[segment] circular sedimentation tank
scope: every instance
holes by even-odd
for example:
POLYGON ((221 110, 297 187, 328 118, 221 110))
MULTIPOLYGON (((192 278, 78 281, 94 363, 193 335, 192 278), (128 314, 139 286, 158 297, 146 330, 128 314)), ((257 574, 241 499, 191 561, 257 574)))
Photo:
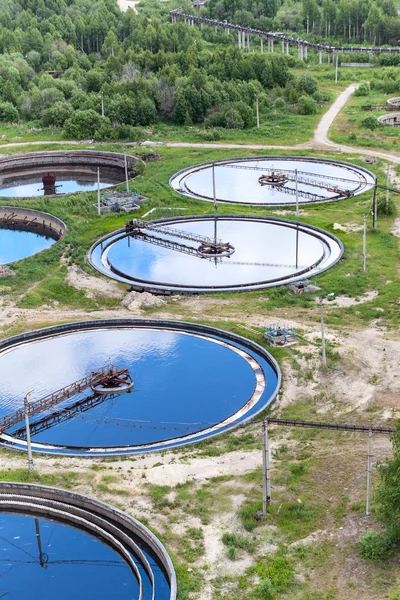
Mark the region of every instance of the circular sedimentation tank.
POLYGON ((299 205, 307 204, 332 202, 358 195, 375 185, 375 176, 369 171, 353 164, 326 159, 319 159, 304 157, 269 156, 265 157, 228 159, 196 165, 180 171, 170 178, 170 185, 177 192, 190 198, 210 201, 214 201, 214 189, 217 202, 263 206, 296 205, 296 187, 299 205))
POLYGON ((1 443, 10 448, 27 450, 23 410, 23 397, 29 392, 32 406, 45 398, 101 369, 111 361, 121 369, 128 369, 134 385, 133 391, 110 396, 96 396, 90 388, 74 393, 51 408, 40 410, 29 419, 33 451, 86 456, 133 454, 165 449, 199 441, 224 432, 253 417, 273 401, 279 389, 281 376, 277 363, 262 347, 242 337, 210 327, 179 322, 128 319, 85 322, 47 328, 0 341, 0 409, 1 443))
POLYGON ((171 561, 165 549, 154 535, 139 522, 118 510, 91 498, 59 489, 26 484, 0 483, 0 550, 2 558, 0 567, 1 583, 0 595, 17 599, 27 597, 27 585, 29 585, 29 597, 44 600, 64 599, 84 600, 88 598, 130 600, 176 600, 176 577, 171 561))
POLYGON ((89 252, 89 260, 93 267, 102 273, 117 280, 131 284, 135 289, 167 293, 203 293, 233 291, 247 291, 287 284, 296 280, 314 276, 331 267, 341 258, 343 251, 342 243, 332 234, 312 226, 283 219, 229 215, 217 217, 206 215, 197 217, 165 219, 151 222, 138 222, 140 227, 129 227, 112 233, 99 240, 89 252), (229 252, 205 255, 200 252, 203 238, 210 241, 215 240, 224 248, 229 248, 229 252))
POLYGON ((378 117, 378 120, 382 125, 387 126, 396 127, 400 127, 400 112, 393 112, 378 117))
POLYGON ((7 265, 23 259, 49 248, 64 236, 66 229, 66 225, 59 219, 47 213, 39 211, 10 206, 0 206, 0 265, 7 265))
POLYGON ((398 97, 394 97, 387 100, 387 103, 392 106, 398 107, 400 110, 400 96, 398 97))
MULTIPOLYGON (((97 190, 97 169, 100 169, 100 189, 112 187, 125 181, 125 156, 119 153, 89 150, 64 150, 58 151, 38 152, 14 155, 0 160, 0 197, 12 198, 17 197, 27 198, 41 196, 51 196, 76 192, 97 190)), ((133 178, 136 173, 137 158, 130 156, 126 156, 128 177, 133 178)))

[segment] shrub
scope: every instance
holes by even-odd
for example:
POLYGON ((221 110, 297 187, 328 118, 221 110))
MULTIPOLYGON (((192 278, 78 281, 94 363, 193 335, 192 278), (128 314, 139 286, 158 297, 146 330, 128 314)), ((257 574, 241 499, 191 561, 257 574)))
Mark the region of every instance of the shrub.
POLYGON ((274 104, 274 108, 281 110, 287 108, 287 105, 284 99, 282 98, 277 98, 274 104))
POLYGON ((389 556, 391 549, 391 545, 388 538, 374 530, 369 530, 361 536, 358 541, 360 553, 362 557, 368 560, 376 562, 380 562, 389 556))
POLYGON ((217 141, 221 140, 221 132, 217 129, 209 129, 207 130, 199 131, 198 135, 199 135, 200 139, 204 140, 205 141, 217 141))
POLYGON ((262 599, 263 600, 271 600, 273 599, 275 595, 275 591, 272 584, 270 579, 266 578, 261 581, 261 582, 258 587, 258 597, 262 599))
POLYGON ((386 197, 380 197, 377 201, 377 211, 378 215, 386 216, 395 216, 397 212, 396 205, 396 203, 390 197, 387 205, 386 201, 386 197))
POLYGON ((18 111, 13 105, 11 102, 0 102, 0 121, 3 121, 10 122, 18 120, 19 115, 18 111))
POLYGON ((376 118, 371 115, 364 118, 361 123, 362 126, 368 129, 373 130, 377 129, 379 126, 379 122, 376 118))
POLYGON ((300 97, 298 104, 298 110, 299 114, 304 115, 311 115, 316 113, 317 111, 317 106, 315 101, 312 97, 304 95, 300 97))
POLYGON ((365 82, 363 83, 361 83, 357 90, 355 92, 355 96, 368 96, 370 93, 370 88, 369 83, 365 82))

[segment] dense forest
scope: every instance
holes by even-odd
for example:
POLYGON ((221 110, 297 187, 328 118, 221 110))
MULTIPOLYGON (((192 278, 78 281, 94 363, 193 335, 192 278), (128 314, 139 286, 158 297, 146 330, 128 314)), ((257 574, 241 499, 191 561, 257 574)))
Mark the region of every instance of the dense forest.
POLYGON ((315 101, 319 101, 316 83, 310 78, 296 78, 288 68, 294 61, 293 57, 241 52, 233 45, 221 45, 212 50, 203 40, 199 29, 189 27, 182 23, 173 26, 167 18, 137 16, 131 9, 121 14, 115 0, 22 0, 0 0, 0 120, 8 122, 23 120, 40 122, 42 126, 62 128, 65 135, 71 138, 122 139, 140 137, 140 131, 131 128, 150 126, 158 120, 180 124, 202 123, 206 127, 246 128, 254 125, 256 95, 262 107, 271 102, 271 91, 275 91, 292 103, 299 102, 300 112, 315 113, 315 101))
POLYGON ((387 44, 398 45, 400 37, 400 17, 394 0, 303 0, 299 1, 291 0, 210 0, 202 11, 215 18, 228 19, 236 23, 270 29, 274 31, 288 30, 302 32, 325 38, 330 36, 339 39, 357 41, 365 40, 378 45, 387 44))

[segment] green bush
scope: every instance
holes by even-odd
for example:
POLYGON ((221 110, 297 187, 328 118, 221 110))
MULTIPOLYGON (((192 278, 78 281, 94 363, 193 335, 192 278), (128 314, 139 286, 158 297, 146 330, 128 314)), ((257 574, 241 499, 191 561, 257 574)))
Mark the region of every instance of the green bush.
POLYGON ((391 545, 387 537, 374 530, 369 530, 361 536, 358 541, 361 556, 366 559, 375 562, 380 562, 387 558, 391 551, 391 545))
POLYGON ((287 105, 284 99, 282 98, 277 98, 274 104, 274 108, 281 110, 287 108, 287 105))
POLYGON ((208 129, 200 131, 199 132, 199 138, 205 141, 218 141, 222 139, 221 132, 217 129, 208 129))
POLYGON ((355 96, 368 96, 370 93, 370 88, 369 83, 365 82, 363 83, 361 83, 357 90, 355 92, 355 96))
POLYGON ((373 130, 377 129, 379 126, 379 122, 376 118, 371 115, 364 118, 361 123, 362 126, 368 129, 373 130))
POLYGON ((315 101, 312 97, 305 95, 304 95, 300 97, 298 104, 298 110, 299 114, 304 115, 311 115, 316 113, 317 111, 317 106, 315 101))
POLYGON ((273 600, 275 593, 275 591, 272 584, 270 579, 266 578, 261 581, 261 582, 258 587, 258 597, 263 600, 273 600))
POLYGON ((377 201, 377 210, 378 216, 386 216, 384 215, 391 216, 395 216, 397 212, 396 204, 394 200, 390 198, 388 204, 386 202, 386 197, 380 197, 377 201))

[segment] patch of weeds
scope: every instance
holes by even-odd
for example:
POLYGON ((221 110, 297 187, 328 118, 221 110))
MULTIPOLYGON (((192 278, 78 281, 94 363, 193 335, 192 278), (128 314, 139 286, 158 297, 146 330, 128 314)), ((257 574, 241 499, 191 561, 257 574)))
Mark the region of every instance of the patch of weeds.
POLYGON ((247 531, 251 531, 261 524, 260 520, 256 518, 256 515, 262 511, 262 500, 258 501, 246 501, 242 506, 239 511, 239 516, 241 520, 243 526, 247 531))
POLYGON ((186 561, 190 563, 194 562, 200 558, 205 552, 204 540, 203 531, 197 528, 188 528, 186 533, 181 539, 181 546, 182 548, 180 552, 181 557, 186 561))
POLYGON ((276 553, 263 558, 259 558, 256 564, 248 569, 247 573, 252 574, 256 574, 260 579, 260 583, 257 589, 258 597, 267 599, 271 598, 271 600, 286 592, 293 583, 294 577, 294 561, 287 553, 286 548, 282 547, 276 553))
POLYGON ((258 441, 252 433, 246 433, 244 434, 230 437, 227 441, 226 446, 226 451, 230 452, 238 449, 247 450, 251 449, 258 444, 258 441))
POLYGON ((225 533, 222 537, 223 544, 227 546, 227 553, 228 557, 232 559, 236 558, 236 549, 244 550, 250 553, 253 553, 255 549, 255 542, 247 537, 241 536, 234 534, 229 533, 225 533))
POLYGON ((366 509, 366 505, 364 501, 354 501, 350 506, 350 510, 354 512, 357 512, 361 514, 365 514, 366 509))
POLYGON ((320 507, 317 505, 296 501, 298 502, 288 502, 281 505, 279 512, 276 513, 275 518, 277 524, 280 530, 287 535, 289 539, 297 539, 307 535, 315 528, 320 516, 320 507))
POLYGON ((101 482, 106 484, 109 483, 114 483, 118 481, 119 481, 119 477, 114 475, 103 475, 101 478, 101 482))
POLYGON ((174 565, 176 573, 177 579, 177 600, 189 600, 192 594, 200 591, 202 578, 200 574, 194 569, 189 573, 187 567, 184 563, 178 563, 174 560, 174 565))
POLYGON ((342 498, 334 509, 333 513, 335 517, 336 520, 342 520, 346 514, 349 501, 349 498, 346 496, 342 498))
POLYGON ((171 492, 171 487, 164 485, 161 486, 152 484, 148 484, 149 493, 154 506, 154 507, 158 509, 168 507, 172 507, 173 505, 170 500, 166 498, 167 494, 171 492))
POLYGON ((123 489, 115 488, 111 488, 107 485, 104 483, 99 483, 97 487, 97 490, 101 492, 106 493, 113 495, 127 496, 128 495, 128 491, 123 489))

